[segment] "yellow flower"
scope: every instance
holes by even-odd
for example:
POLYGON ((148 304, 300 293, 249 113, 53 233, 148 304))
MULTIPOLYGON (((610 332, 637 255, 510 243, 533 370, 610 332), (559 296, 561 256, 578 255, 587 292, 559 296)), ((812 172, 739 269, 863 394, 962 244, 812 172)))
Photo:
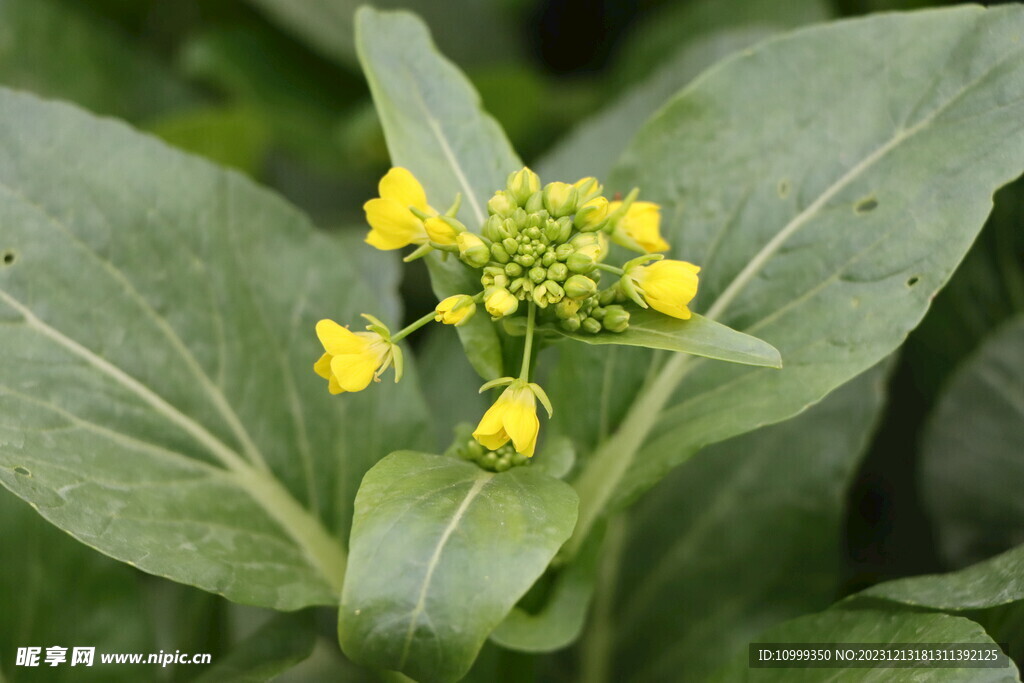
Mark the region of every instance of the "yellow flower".
POLYGON ((496 319, 510 315, 517 310, 519 303, 518 299, 506 289, 501 287, 494 287, 486 293, 484 298, 485 308, 492 317, 496 319))
POLYGON ((461 294, 448 297, 437 304, 435 311, 435 320, 443 323, 458 326, 466 323, 474 314, 476 310, 476 304, 471 296, 461 294))
POLYGON ((533 457, 539 430, 539 420, 536 414, 536 397, 532 387, 522 380, 515 380, 504 391, 493 405, 487 410, 473 434, 474 438, 491 451, 497 450, 511 439, 516 451, 528 457, 533 457))
MULTIPOLYGON (((649 253, 667 251, 671 246, 660 236, 660 205, 651 202, 635 201, 618 221, 612 235, 613 241, 622 246, 635 250, 649 253)), ((621 206, 621 202, 610 202, 608 209, 610 215, 621 206)))
POLYGON ((379 181, 379 191, 380 197, 369 200, 363 206, 367 221, 371 227, 365 242, 381 250, 399 249, 413 243, 424 244, 428 238, 422 221, 410 208, 414 208, 425 214, 435 215, 438 213, 428 205, 424 190, 412 173, 405 168, 394 167, 379 181))
POLYGON ((700 268, 688 262, 673 260, 659 260, 649 265, 630 268, 623 277, 624 281, 628 278, 636 288, 643 301, 659 312, 680 319, 690 319, 691 313, 687 305, 697 293, 700 268))
POLYGON ((329 382, 328 387, 331 394, 360 391, 364 389, 374 380, 379 380, 380 375, 390 366, 394 357, 393 344, 376 332, 353 332, 331 320, 326 319, 318 321, 315 332, 326 351, 314 365, 314 371, 329 382))

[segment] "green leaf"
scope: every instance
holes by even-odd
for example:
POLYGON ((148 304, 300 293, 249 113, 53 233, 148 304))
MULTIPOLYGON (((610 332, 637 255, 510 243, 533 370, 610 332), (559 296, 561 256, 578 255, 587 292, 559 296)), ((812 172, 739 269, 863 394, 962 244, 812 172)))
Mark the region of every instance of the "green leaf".
POLYGON ((956 572, 904 578, 876 585, 849 598, 855 601, 862 598, 878 598, 914 606, 942 610, 965 610, 989 608, 1017 601, 1024 600, 1024 544, 997 556, 956 572))
POLYGON ((322 351, 312 329, 323 316, 357 324, 359 312, 378 310, 377 296, 362 284, 341 241, 317 232, 299 212, 237 174, 227 173, 114 122, 94 119, 76 108, 0 90, 0 226, 0 326, 0 483, 34 505, 48 520, 99 551, 153 573, 219 593, 235 601, 285 609, 335 602, 345 559, 339 538, 349 526, 351 497, 364 471, 388 451, 424 440, 425 412, 413 378, 398 385, 387 382, 357 395, 331 397, 310 366, 322 351))
POLYGON ((51 0, 4 0, 0 6, 0 83, 9 87, 28 90, 44 96, 70 100, 98 113, 139 121, 194 102, 196 97, 185 84, 155 59, 111 26, 94 18, 82 5, 51 0))
MULTIPOLYGON (((12 680, 21 680, 27 669, 14 666, 17 647, 42 647, 44 659, 46 647, 58 644, 70 648, 77 646, 94 646, 109 652, 151 652, 154 640, 146 612, 139 608, 143 596, 138 573, 90 550, 45 522, 27 505, 8 492, 0 490, 0 536, 3 540, 4 561, 0 563, 0 592, 4 597, 4 609, 0 619, 0 681, 5 674, 12 680)), ((131 667, 103 670, 64 666, 48 671, 48 681, 136 681, 139 675, 131 667)))
POLYGON ((1019 134, 1024 102, 1006 94, 1024 90, 1024 56, 1017 37, 1024 29, 1024 9, 1007 6, 988 10, 973 7, 876 16, 803 30, 739 55, 706 73, 647 124, 625 156, 612 185, 641 187, 645 197, 662 204, 667 238, 683 257, 702 266, 702 286, 695 309, 734 328, 760 337, 779 349, 787 368, 773 371, 687 359, 669 363, 658 379, 662 392, 687 379, 653 429, 654 437, 634 460, 618 495, 625 499, 646 488, 702 446, 796 414, 895 349, 922 317, 932 298, 960 261, 991 209, 991 194, 1024 169, 1024 136, 1019 134), (935 64, 970 64, 964 69, 935 69, 935 64))
POLYGON ((308 658, 312 652, 315 641, 315 633, 312 614, 304 613, 299 615, 284 614, 274 617, 237 645, 225 656, 217 660, 199 676, 195 679, 196 683, 259 683, 270 680, 308 658))
POLYGON ((1024 542, 1024 501, 1020 495, 1024 482, 1024 460, 1021 456, 1024 442, 1024 314, 1012 319, 989 337, 976 353, 958 369, 951 379, 926 427, 922 443, 922 494, 945 555, 955 565, 963 565, 1024 542))
MULTIPOLYGON (((953 643, 973 643, 998 649, 997 645, 980 625, 964 618, 938 614, 923 614, 899 611, 831 609, 821 613, 798 618, 771 629, 759 637, 757 642, 774 643, 869 643, 876 644, 953 643)), ((747 651, 711 680, 731 683, 745 681, 798 683, 802 681, 883 681, 896 683, 924 681, 978 683, 1006 683, 1019 681, 1017 666, 1012 662, 1005 668, 856 668, 848 667, 826 668, 750 668, 747 651)))
MULTIPOLYGON (((504 186, 508 174, 522 166, 499 125, 481 110, 479 97, 463 74, 437 51, 423 22, 407 12, 378 12, 365 6, 356 15, 356 41, 361 62, 381 119, 393 165, 407 168, 421 181, 433 206, 443 210, 460 192, 463 200, 459 218, 477 232, 487 217, 486 203, 494 191, 504 186)), ((482 314, 457 329, 474 369, 487 381, 503 375, 501 342, 493 324, 482 314)), ((461 262, 434 254, 428 257, 435 294, 440 298, 459 293, 474 293, 480 289, 479 280, 461 262)))
POLYGON ((573 562, 558 569, 553 575, 545 602, 538 611, 530 611, 519 606, 513 609, 490 636, 491 641, 508 649, 534 653, 551 652, 564 648, 576 641, 583 630, 595 587, 600 556, 601 542, 600 534, 594 534, 573 562))
POLYGON ((556 326, 545 328, 572 339, 594 345, 613 344, 661 349, 743 364, 781 368, 783 363, 778 351, 768 343, 696 314, 688 320, 681 320, 652 311, 631 311, 630 325, 625 332, 592 334, 567 332, 556 326))
POLYGON ((496 475, 465 461, 413 452, 397 452, 385 458, 367 473, 357 496, 349 560, 339 615, 339 637, 343 649, 353 660, 375 667, 398 670, 424 682, 457 680, 468 671, 485 640, 542 572, 571 532, 576 520, 577 496, 568 485, 522 466, 496 475))
POLYGON ((785 619, 829 606, 839 589, 843 513, 847 490, 882 409, 886 365, 880 365, 840 388, 800 416, 712 446, 681 466, 647 494, 631 513, 613 609, 614 651, 605 653, 618 678, 640 681, 703 681, 766 628, 785 619))

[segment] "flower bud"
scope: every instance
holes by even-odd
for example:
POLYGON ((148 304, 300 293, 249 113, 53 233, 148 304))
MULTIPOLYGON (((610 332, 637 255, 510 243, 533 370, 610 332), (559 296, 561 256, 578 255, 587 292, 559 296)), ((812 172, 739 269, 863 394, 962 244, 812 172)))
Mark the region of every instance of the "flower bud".
POLYGON ((585 177, 574 183, 578 193, 578 199, 580 206, 601 194, 603 188, 595 177, 585 177))
POLYGON ((480 268, 486 265, 491 259, 491 251, 479 236, 471 232, 467 231, 458 234, 456 238, 456 244, 459 250, 460 259, 472 267, 476 268, 480 268))
POLYGON ((517 298, 506 289, 500 287, 496 287, 487 291, 484 298, 485 308, 495 319, 510 315, 517 310, 519 302, 517 298))
POLYGON ((539 191, 533 194, 527 201, 524 206, 524 209, 529 213, 538 213, 544 209, 543 196, 543 192, 539 191))
POLYGON ((547 280, 543 283, 548 293, 548 302, 553 304, 562 301, 565 295, 564 288, 556 282, 552 280, 547 280))
POLYGON ((505 265, 504 271, 509 277, 514 278, 519 277, 523 272, 523 268, 518 264, 514 262, 510 262, 505 265))
POLYGON ((581 322, 578 316, 573 315, 563 320, 561 324, 563 328, 570 332, 574 332, 578 330, 581 326, 581 322))
POLYGON ((543 283, 535 287, 532 293, 532 297, 534 301, 539 307, 544 308, 548 305, 547 294, 548 296, 547 288, 543 283))
POLYGON ((581 330, 590 334, 598 334, 602 329, 601 323, 596 319, 588 317, 581 322, 581 330))
POLYGON ((529 277, 535 284, 539 284, 544 281, 547 277, 547 271, 544 267, 537 266, 530 269, 529 273, 529 277))
POLYGON ((531 267, 535 264, 535 259, 533 255, 528 254, 524 254, 519 256, 517 260, 522 266, 527 267, 531 267))
POLYGON ((461 326, 470 320, 476 311, 476 304, 471 296, 462 294, 449 297, 439 302, 435 309, 435 320, 450 325, 461 326))
POLYGON ((625 331, 629 327, 630 314, 621 306, 613 305, 606 307, 603 322, 604 328, 611 332, 618 333, 625 331))
POLYGON ((541 264, 546 267, 550 267, 557 262, 555 251, 549 248, 544 251, 544 252, 541 258, 541 264))
POLYGON ((577 210, 574 219, 574 224, 580 231, 587 232, 598 230, 604 222, 608 214, 609 201, 604 197, 598 196, 584 204, 577 210))
POLYGON ((514 238, 518 236, 518 226, 513 218, 505 217, 501 222, 503 239, 509 237, 514 238))
POLYGON ((619 298, 619 293, 618 286, 615 285, 599 292, 599 304, 603 306, 608 306, 615 303, 619 298))
POLYGON ((597 285, 592 279, 583 275, 576 274, 567 279, 563 287, 567 296, 573 299, 584 299, 594 294, 597 290, 597 285))
POLYGON ((580 302, 570 299, 564 299, 558 303, 556 310, 557 317, 564 320, 576 315, 580 308, 580 302))
POLYGON ((558 182, 553 182, 545 186, 543 192, 543 201, 545 209, 553 216, 558 217, 567 216, 575 213, 577 202, 577 191, 575 187, 566 183, 558 182))
POLYGON ((596 306, 590 311, 590 316, 600 321, 603 320, 606 313, 606 309, 600 306, 596 306))
POLYGON ((498 191, 489 199, 487 204, 489 212, 493 215, 497 215, 505 217, 510 217, 519 206, 513 195, 506 191, 498 191))
POLYGON ((430 240, 435 243, 442 246, 454 246, 456 243, 456 239, 459 234, 466 231, 466 227, 456 219, 445 216, 434 216, 424 220, 424 227, 430 240))
POLYGON ((596 245, 588 245, 576 251, 566 260, 566 265, 569 270, 575 273, 588 273, 593 270, 596 262, 599 251, 596 245))
POLYGON ((524 167, 519 171, 513 173, 508 176, 507 185, 508 191, 521 206, 525 205, 531 196, 540 190, 541 185, 539 176, 528 168, 524 167))
POLYGON ((550 242, 558 242, 565 241, 558 239, 561 237, 562 229, 560 224, 554 220, 550 219, 544 223, 544 233, 550 242))
POLYGON ((510 237, 503 239, 501 243, 505 250, 510 256, 514 255, 518 252, 519 246, 519 242, 515 239, 510 237))
POLYGON ((506 236, 503 230, 502 224, 503 220, 499 215, 491 215, 484 224, 481 230, 482 235, 493 242, 498 242, 506 236))
POLYGON ((566 261, 571 254, 575 252, 575 247, 571 244, 560 244, 555 250, 557 260, 562 262, 566 261))
POLYGON ((501 243, 495 243, 491 245, 490 250, 493 260, 499 263, 505 264, 509 262, 511 257, 510 256, 501 243))
POLYGON ((564 282, 569 275, 569 269, 565 264, 556 262, 547 269, 547 276, 548 278, 557 282, 564 282))

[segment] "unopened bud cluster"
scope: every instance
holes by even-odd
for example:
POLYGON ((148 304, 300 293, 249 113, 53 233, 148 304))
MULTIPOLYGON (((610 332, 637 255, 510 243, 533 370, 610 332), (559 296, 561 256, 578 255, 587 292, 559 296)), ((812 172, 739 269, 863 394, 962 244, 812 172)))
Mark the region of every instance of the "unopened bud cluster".
POLYGON ((511 442, 507 443, 496 450, 489 450, 474 439, 470 439, 460 444, 455 445, 454 454, 461 458, 474 462, 485 470, 496 472, 503 472, 515 467, 529 464, 530 460, 527 456, 516 452, 511 442))
POLYGON ((602 187, 594 178, 586 178, 574 184, 552 182, 542 188, 537 174, 525 168, 509 176, 506 189, 497 191, 488 202, 489 217, 482 228, 483 244, 489 244, 487 263, 482 263, 485 306, 494 319, 514 315, 522 302, 534 302, 539 308, 539 321, 558 323, 566 330, 596 334, 602 331, 621 332, 628 327, 629 315, 623 307, 614 304, 625 300, 616 287, 599 292, 601 273, 598 267, 608 253, 608 234, 623 212, 609 213, 609 201, 601 195, 602 187))

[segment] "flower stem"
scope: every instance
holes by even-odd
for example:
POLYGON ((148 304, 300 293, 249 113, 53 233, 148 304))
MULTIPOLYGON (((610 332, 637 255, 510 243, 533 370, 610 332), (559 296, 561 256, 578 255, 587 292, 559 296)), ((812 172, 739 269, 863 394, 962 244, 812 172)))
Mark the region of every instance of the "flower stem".
POLYGON ((601 263, 595 263, 594 266, 595 268, 616 274, 620 276, 624 274, 625 271, 621 268, 609 264, 601 263))
POLYGON ((391 340, 393 343, 399 341, 407 336, 435 319, 436 311, 432 311, 415 321, 392 336, 391 340))
POLYGON ((528 312, 527 325, 524 348, 523 359, 519 378, 524 381, 528 381, 529 377, 530 361, 534 333, 536 310, 536 305, 532 300, 529 304, 528 312))

